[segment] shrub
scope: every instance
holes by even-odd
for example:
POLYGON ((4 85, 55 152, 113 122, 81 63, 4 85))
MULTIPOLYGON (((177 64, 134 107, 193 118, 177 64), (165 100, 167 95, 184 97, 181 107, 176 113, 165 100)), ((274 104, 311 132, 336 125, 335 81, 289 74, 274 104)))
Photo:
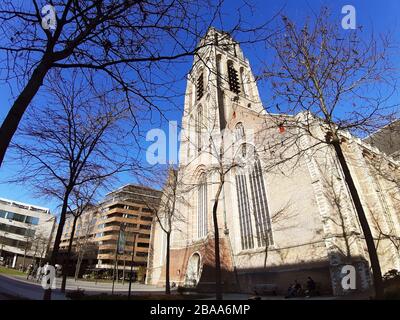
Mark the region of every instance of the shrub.
POLYGON ((395 269, 393 269, 389 270, 383 277, 383 280, 386 281, 394 279, 400 279, 400 273, 399 271, 395 269))

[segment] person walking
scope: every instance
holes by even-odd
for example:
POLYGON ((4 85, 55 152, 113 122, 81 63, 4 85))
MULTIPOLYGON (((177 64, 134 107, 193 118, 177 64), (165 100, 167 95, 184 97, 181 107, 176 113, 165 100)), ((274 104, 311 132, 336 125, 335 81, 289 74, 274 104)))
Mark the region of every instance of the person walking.
POLYGON ((33 266, 34 265, 30 264, 27 269, 27 280, 29 280, 29 278, 33 273, 33 266))
POLYGON ((43 268, 40 264, 37 270, 36 276, 36 280, 37 282, 41 281, 42 275, 42 270, 43 268))

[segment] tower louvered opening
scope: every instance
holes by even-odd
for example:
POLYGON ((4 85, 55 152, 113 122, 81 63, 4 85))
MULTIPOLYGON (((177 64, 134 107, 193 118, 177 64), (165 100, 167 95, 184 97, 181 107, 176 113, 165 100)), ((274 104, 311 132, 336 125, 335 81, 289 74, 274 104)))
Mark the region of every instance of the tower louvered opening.
POLYGON ((197 80, 196 90, 197 100, 198 102, 201 99, 204 94, 204 86, 203 73, 201 73, 197 80))
POLYGON ((228 76, 229 86, 231 91, 237 94, 240 94, 241 90, 240 89, 240 84, 239 80, 238 73, 234 67, 232 62, 230 61, 228 61, 228 76))

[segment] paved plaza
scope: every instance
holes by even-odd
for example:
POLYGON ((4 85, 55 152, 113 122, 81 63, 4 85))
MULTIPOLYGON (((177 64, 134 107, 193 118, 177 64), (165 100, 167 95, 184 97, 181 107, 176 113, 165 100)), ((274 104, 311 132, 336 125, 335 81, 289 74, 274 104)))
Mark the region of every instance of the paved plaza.
MULTIPOLYGON (((25 276, 18 276, 0 275, 0 300, 8 300, 12 297, 29 299, 34 300, 41 300, 43 295, 44 290, 40 284, 33 280, 27 280, 25 276)), ((72 291, 80 289, 85 291, 86 294, 111 293, 112 289, 112 282, 96 282, 80 280, 75 281, 73 278, 68 278, 66 289, 68 291, 72 291)), ((136 283, 132 283, 132 292, 135 294, 141 294, 145 293, 149 294, 154 293, 162 293, 164 288, 136 283)), ((57 300, 66 300, 64 294, 60 292, 61 282, 61 278, 57 278, 56 283, 57 289, 53 290, 52 295, 52 299, 57 300)), ((115 282, 114 291, 117 294, 128 294, 129 283, 125 282, 124 284, 115 282)))

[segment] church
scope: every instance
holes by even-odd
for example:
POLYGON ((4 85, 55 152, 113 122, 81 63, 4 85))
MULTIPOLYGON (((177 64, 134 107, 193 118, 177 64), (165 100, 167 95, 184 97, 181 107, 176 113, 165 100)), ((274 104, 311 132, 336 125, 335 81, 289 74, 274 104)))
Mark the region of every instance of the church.
MULTIPOLYGON (((369 257, 359 220, 335 153, 329 145, 317 143, 325 138, 324 126, 309 114, 279 115, 268 113, 262 103, 252 70, 239 45, 229 34, 210 28, 200 44, 187 80, 179 156, 176 214, 173 220, 170 247, 170 281, 178 286, 193 287, 200 291, 213 291, 215 284, 215 270, 213 208, 217 202, 217 212, 223 287, 225 291, 253 292, 256 284, 270 284, 277 287, 278 292, 284 293, 295 280, 304 284, 309 276, 315 280, 322 292, 338 295, 345 293, 341 283, 343 266, 352 265, 356 273, 356 291, 368 290, 372 284, 369 257)), ((400 214, 399 163, 373 146, 347 133, 343 133, 342 147, 370 225, 383 274, 392 269, 400 270, 400 214)), ((165 286, 166 235, 158 223, 153 222, 147 277, 147 283, 165 286)))

